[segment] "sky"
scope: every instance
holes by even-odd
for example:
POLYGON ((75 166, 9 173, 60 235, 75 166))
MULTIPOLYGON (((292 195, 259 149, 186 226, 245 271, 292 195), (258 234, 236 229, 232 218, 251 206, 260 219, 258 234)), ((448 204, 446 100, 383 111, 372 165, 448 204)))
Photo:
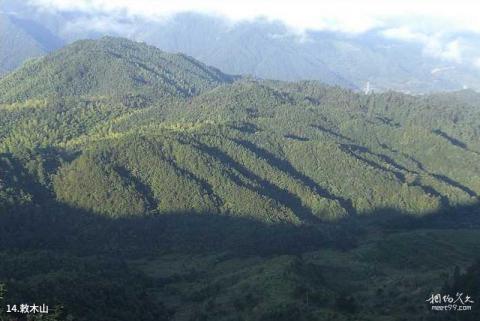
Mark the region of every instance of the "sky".
POLYGON ((156 20, 164 19, 181 12, 196 12, 224 17, 234 22, 263 18, 282 22, 296 32, 301 34, 309 30, 326 30, 354 34, 359 34, 372 30, 380 30, 385 37, 420 43, 424 48, 425 54, 446 60, 459 63, 467 61, 480 69, 480 43, 475 43, 475 39, 480 41, 480 3, 470 0, 320 0, 313 1, 305 0, 204 0, 197 1, 187 0, 27 0, 32 4, 43 10, 60 11, 74 10, 93 14, 118 15, 156 20), (478 36, 472 38, 464 35, 478 36))
POLYGON ((154 18, 163 17, 181 12, 192 11, 220 15, 235 20, 253 19, 257 17, 264 17, 281 21, 293 28, 301 30, 307 29, 320 30, 336 30, 348 32, 363 32, 373 28, 381 27, 393 21, 400 23, 400 19, 410 24, 414 23, 416 28, 428 28, 431 23, 444 29, 480 32, 480 20, 478 16, 480 5, 470 0, 345 0, 312 1, 306 0, 202 0, 198 1, 186 0, 57 0, 30 0, 30 2, 51 9, 108 12, 126 12, 132 15, 154 18))

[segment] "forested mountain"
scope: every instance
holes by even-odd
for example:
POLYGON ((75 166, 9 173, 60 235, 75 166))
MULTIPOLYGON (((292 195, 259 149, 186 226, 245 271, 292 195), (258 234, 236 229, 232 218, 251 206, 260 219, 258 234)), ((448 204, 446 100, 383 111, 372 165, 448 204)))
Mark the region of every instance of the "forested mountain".
POLYGON ((406 312, 395 305, 398 299, 410 306, 408 320, 423 320, 424 300, 432 289, 438 286, 454 263, 466 268, 480 248, 478 233, 478 199, 480 192, 480 94, 470 90, 425 96, 412 96, 394 92, 363 94, 313 81, 289 82, 263 80, 228 75, 184 55, 166 53, 147 45, 108 36, 98 40, 81 40, 49 55, 30 62, 0 80, 0 281, 7 288, 6 303, 21 300, 44 301, 55 307, 57 320, 338 320, 392 320, 406 312), (417 297, 406 296, 413 289, 419 292, 417 297), (452 242, 445 249, 445 236, 452 242), (393 318, 382 318, 389 310, 393 318), (416 273, 405 274, 404 267, 416 273))
POLYGON ((22 68, 12 73, 3 79, 0 92, 2 102, 9 102, 34 98, 42 98, 53 95, 60 96, 76 96, 91 95, 100 96, 118 96, 119 94, 142 95, 149 98, 156 98, 170 96, 188 97, 232 79, 213 68, 208 67, 184 55, 167 54, 146 45, 139 45, 127 40, 120 41, 109 38, 104 38, 99 41, 87 40, 78 42, 40 60, 30 62, 22 68))

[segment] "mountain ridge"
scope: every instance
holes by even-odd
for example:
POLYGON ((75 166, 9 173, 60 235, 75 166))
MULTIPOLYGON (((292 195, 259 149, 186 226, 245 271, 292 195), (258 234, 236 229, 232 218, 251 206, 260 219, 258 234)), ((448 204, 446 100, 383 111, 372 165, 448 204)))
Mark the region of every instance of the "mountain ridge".
POLYGON ((20 99, 37 98, 43 98, 49 95, 66 96, 97 95, 140 94, 148 92, 148 95, 154 97, 178 95, 185 97, 197 94, 203 90, 224 82, 230 82, 234 77, 222 73, 218 70, 207 66, 185 55, 168 54, 150 46, 133 42, 126 39, 105 37, 98 40, 81 40, 44 57, 32 61, 1 79, 0 83, 2 102, 13 101, 20 99))

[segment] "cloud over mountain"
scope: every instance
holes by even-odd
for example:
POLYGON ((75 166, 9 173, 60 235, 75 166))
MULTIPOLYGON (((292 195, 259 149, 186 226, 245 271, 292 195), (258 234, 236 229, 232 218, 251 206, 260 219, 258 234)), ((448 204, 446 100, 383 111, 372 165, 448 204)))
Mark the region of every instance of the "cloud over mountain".
POLYGON ((453 62, 463 62, 475 66, 480 56, 480 45, 472 39, 457 34, 466 33, 480 37, 480 23, 475 10, 476 2, 465 0, 440 2, 429 0, 416 1, 412 0, 400 1, 375 0, 355 1, 350 0, 326 1, 312 1, 304 0, 279 2, 271 0, 220 1, 216 0, 197 1, 189 0, 168 1, 152 0, 131 1, 127 0, 31 0, 28 2, 41 10, 53 12, 81 12, 87 15, 68 22, 68 28, 84 28, 103 32, 108 30, 123 34, 132 28, 131 20, 140 19, 160 22, 179 13, 193 12, 224 17, 233 23, 261 18, 272 21, 282 22, 293 31, 304 36, 306 31, 335 31, 350 34, 358 34, 376 29, 385 30, 385 35, 406 41, 412 41, 423 44, 425 55, 453 62))

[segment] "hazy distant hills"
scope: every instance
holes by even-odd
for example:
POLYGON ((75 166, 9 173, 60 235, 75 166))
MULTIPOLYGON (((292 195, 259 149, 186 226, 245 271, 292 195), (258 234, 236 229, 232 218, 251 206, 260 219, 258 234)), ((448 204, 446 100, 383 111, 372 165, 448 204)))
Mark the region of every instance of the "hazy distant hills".
POLYGON ((381 35, 379 31, 373 31, 355 36, 332 32, 311 32, 304 35, 296 35, 280 23, 273 23, 265 21, 246 22, 233 25, 220 19, 192 14, 183 14, 171 19, 164 23, 151 25, 143 31, 142 27, 134 37, 148 42, 166 50, 184 52, 227 72, 237 74, 250 74, 269 79, 290 80, 317 80, 330 84, 337 84, 350 88, 364 90, 369 82, 372 90, 384 90, 389 89, 402 91, 421 92, 462 89, 464 87, 480 88, 480 71, 471 68, 425 56, 420 45, 386 38, 381 35))
MULTIPOLYGON (((426 93, 434 91, 455 90, 466 88, 480 89, 480 69, 460 62, 448 61, 426 55, 421 44, 413 42, 396 40, 382 35, 383 30, 374 30, 361 34, 351 35, 338 32, 307 32, 303 34, 296 33, 279 22, 261 20, 233 23, 217 17, 191 13, 180 14, 160 21, 144 20, 138 17, 108 17, 91 13, 39 11, 25 3, 6 1, 0 9, 12 13, 7 17, 3 16, 3 23, 8 25, 0 35, 1 41, 6 44, 0 47, 0 70, 7 71, 19 66, 26 59, 40 55, 58 47, 61 42, 68 43, 78 39, 97 38, 106 35, 119 36, 146 42, 166 51, 183 53, 231 74, 251 75, 260 78, 292 81, 303 80, 314 80, 363 91, 368 88, 378 91, 393 90, 416 93, 426 93), (12 22, 13 12, 16 18, 12 22)), ((479 42, 475 35, 461 35, 473 43, 479 42)))
POLYGON ((62 46, 63 41, 58 38, 47 29, 34 21, 28 20, 12 15, 0 14, 0 76, 17 67, 25 61, 31 58, 42 56, 51 51, 57 49, 62 46))
POLYGON ((311 50, 304 50, 299 40, 292 35, 280 24, 274 24, 263 22, 247 23, 236 25, 231 25, 220 19, 192 14, 180 15, 164 24, 154 24, 134 35, 133 37, 146 41, 166 50, 176 52, 185 52, 198 59, 232 74, 247 74, 269 79, 289 80, 314 79, 327 83, 353 88, 355 84, 347 78, 342 77, 341 73, 311 50))

